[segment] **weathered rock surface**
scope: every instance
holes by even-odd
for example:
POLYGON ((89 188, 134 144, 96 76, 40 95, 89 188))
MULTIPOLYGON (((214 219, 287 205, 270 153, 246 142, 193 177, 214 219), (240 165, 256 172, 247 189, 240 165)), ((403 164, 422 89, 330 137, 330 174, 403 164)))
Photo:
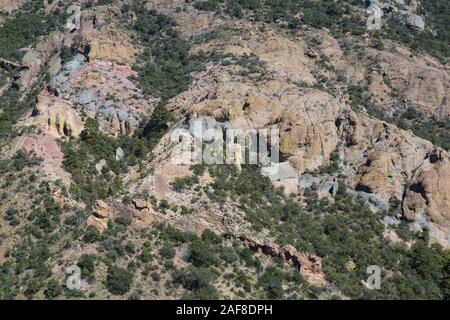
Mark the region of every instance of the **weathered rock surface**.
POLYGON ((132 65, 135 59, 134 55, 136 51, 130 42, 128 42, 127 36, 122 33, 117 32, 117 30, 105 28, 93 30, 86 36, 86 40, 90 47, 89 58, 93 60, 109 61, 115 63, 123 65, 132 65))
POLYGON ((413 220, 418 220, 426 216, 425 227, 432 230, 431 232, 438 237, 436 240, 447 247, 450 237, 450 160, 445 152, 439 150, 429 155, 429 156, 415 173, 408 186, 403 203, 403 211, 406 218, 413 220))
POLYGON ((83 129, 83 122, 81 117, 73 106, 67 101, 54 96, 49 95, 46 91, 40 95, 33 111, 32 117, 29 118, 28 124, 37 125, 47 133, 57 138, 64 137, 71 137, 78 138, 83 129))
POLYGON ((3 12, 10 13, 13 11, 17 10, 22 4, 26 2, 26 0, 0 0, 0 11, 3 12))
MULTIPOLYGON (((32 85, 41 74, 42 68, 46 62, 50 61, 52 57, 56 57, 58 51, 61 47, 64 39, 64 33, 56 31, 51 33, 50 35, 46 37, 33 48, 29 48, 22 59, 21 64, 24 67, 21 71, 18 78, 17 83, 21 90, 26 90, 31 89, 32 85)), ((58 71, 58 69, 53 68, 53 72, 58 71)))
POLYGON ((133 203, 136 209, 141 210, 145 209, 149 207, 149 205, 145 200, 138 198, 134 199, 133 198, 133 203))
MULTIPOLYGON (((434 148, 432 144, 392 125, 352 110, 342 95, 333 95, 322 90, 307 88, 300 89, 287 78, 283 81, 279 77, 254 84, 233 75, 233 66, 213 66, 200 76, 187 92, 181 94, 170 102, 170 108, 185 116, 190 120, 210 117, 215 121, 234 128, 247 129, 278 128, 280 132, 280 150, 283 160, 297 171, 299 176, 306 171, 314 171, 330 163, 331 154, 337 150, 341 159, 341 168, 347 177, 350 188, 366 199, 372 208, 378 210, 388 209, 390 198, 403 199, 407 186, 426 157, 434 148)), ((445 68, 439 69, 437 62, 420 60, 402 53, 370 52, 367 54, 376 58, 383 71, 383 76, 374 75, 384 87, 377 93, 381 101, 390 101, 388 95, 391 87, 398 87, 401 95, 411 103, 440 116, 446 116, 449 81, 448 73, 445 68)), ((274 176, 273 182, 278 185, 284 185, 289 192, 295 191, 295 182, 289 181, 296 175, 291 175, 284 180, 274 176)), ((236 54, 243 52, 256 55, 265 55, 267 51, 246 46, 242 48, 236 46, 232 48, 236 54)), ((329 50, 328 55, 336 61, 345 60, 333 45, 325 45, 322 50, 329 50)), ((440 196, 435 199, 444 209, 449 203, 445 196, 440 196)), ((286 66, 278 65, 279 70, 275 71, 268 68, 269 75, 288 71, 286 66)), ((161 144, 170 147, 166 137, 161 144)), ((353 71, 364 73, 364 68, 358 68, 353 71)), ((335 185, 328 185, 335 193, 335 185)))
POLYGON ((427 112, 430 112, 438 117, 448 117, 450 114, 449 104, 450 94, 450 76, 447 68, 435 61, 428 61, 414 57, 412 58, 399 52, 395 54, 387 52, 380 52, 375 58, 381 67, 381 71, 386 82, 390 83, 390 88, 395 88, 400 97, 411 103, 413 105, 427 112))
POLYGON ((278 257, 290 262, 299 269, 300 274, 309 282, 315 285, 326 285, 325 275, 322 268, 321 260, 319 257, 312 255, 308 255, 300 252, 291 245, 281 246, 275 243, 264 241, 254 238, 241 237, 241 241, 246 245, 254 250, 259 251, 267 255, 274 257, 278 257))
POLYGON ((111 216, 113 215, 111 207, 105 202, 101 200, 97 200, 94 205, 94 207, 92 213, 88 218, 86 222, 87 226, 93 226, 100 232, 104 232, 107 228, 108 220, 113 217, 111 216))
POLYGON ((78 56, 73 60, 66 64, 61 72, 52 80, 50 84, 58 93, 60 98, 73 103, 76 110, 85 112, 88 116, 92 117, 96 116, 100 124, 100 129, 107 134, 114 135, 132 135, 138 127, 140 119, 151 113, 156 100, 148 99, 144 99, 141 92, 129 78, 136 75, 134 71, 128 66, 121 66, 102 61, 96 61, 86 62, 82 56, 78 56))

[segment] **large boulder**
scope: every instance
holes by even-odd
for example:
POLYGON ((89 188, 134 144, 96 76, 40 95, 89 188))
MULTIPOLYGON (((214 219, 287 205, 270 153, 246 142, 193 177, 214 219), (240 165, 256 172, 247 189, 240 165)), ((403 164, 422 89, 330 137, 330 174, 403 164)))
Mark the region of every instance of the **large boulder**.
POLYGON ((406 21, 407 25, 412 28, 418 30, 424 30, 426 26, 425 23, 424 19, 420 16, 412 13, 407 16, 406 21))
POLYGON ((450 160, 445 152, 439 151, 429 156, 414 175, 410 183, 406 192, 403 207, 405 217, 412 219, 422 213, 426 213, 432 222, 444 225, 449 225, 450 217, 450 160))
POLYGON ((94 205, 92 213, 88 218, 87 221, 87 226, 93 226, 100 232, 104 232, 107 228, 108 221, 112 216, 113 215, 111 207, 105 202, 101 200, 97 200, 94 205))

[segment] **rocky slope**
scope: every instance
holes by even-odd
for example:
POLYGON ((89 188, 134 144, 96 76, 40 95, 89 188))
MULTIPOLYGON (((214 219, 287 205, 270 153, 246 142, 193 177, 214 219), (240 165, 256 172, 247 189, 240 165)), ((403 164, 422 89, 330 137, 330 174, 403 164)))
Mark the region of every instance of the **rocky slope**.
MULTIPOLYGON (((448 298, 450 230, 450 160, 447 152, 445 124, 449 116, 450 69, 444 55, 432 55, 387 36, 354 30, 343 33, 341 25, 326 25, 310 20, 308 8, 297 8, 288 0, 293 18, 261 19, 255 13, 268 13, 272 8, 262 0, 260 12, 235 1, 140 1, 80 1, 82 18, 80 26, 71 31, 64 28, 66 2, 54 0, 28 7, 18 2, 0 1, 2 31, 23 13, 58 16, 63 23, 38 36, 23 32, 25 45, 3 52, 0 77, 1 143, 0 181, 2 185, 0 263, 3 271, 0 298, 157 298, 170 299, 183 297, 200 298, 448 298), (172 137, 183 128, 188 142, 210 143, 208 139, 194 136, 192 121, 201 120, 205 129, 224 128, 246 130, 279 129, 280 162, 255 170, 237 161, 237 166, 180 164, 179 142, 172 137), (383 291, 372 291, 361 285, 369 265, 381 265, 383 272, 383 291), (81 267, 81 287, 76 290, 66 289, 66 268, 72 264, 81 267)), ((414 38, 438 26, 428 25, 426 30, 416 30, 409 16, 424 13, 429 4, 412 1, 407 8, 404 26, 400 24, 398 34, 409 25, 414 38)), ((365 23, 365 4, 345 0, 343 16, 352 23, 365 23)), ((382 29, 391 31, 391 20, 382 29)), ((393 1, 381 1, 387 9, 393 1)), ((429 15, 426 22, 437 23, 429 15)))

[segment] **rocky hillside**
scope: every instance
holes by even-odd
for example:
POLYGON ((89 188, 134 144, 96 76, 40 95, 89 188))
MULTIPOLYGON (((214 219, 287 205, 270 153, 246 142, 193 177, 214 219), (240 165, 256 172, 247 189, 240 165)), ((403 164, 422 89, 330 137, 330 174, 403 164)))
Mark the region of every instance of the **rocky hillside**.
POLYGON ((348 0, 344 1, 324 0, 156 0, 0 1, 0 299, 416 299, 450 299, 450 68, 448 61, 450 50, 450 7, 446 0, 348 0), (280 157, 275 162, 251 164, 245 158, 252 155, 233 140, 225 153, 233 159, 228 163, 188 160, 195 145, 209 150, 232 132, 253 132, 280 157), (371 265, 380 269, 380 288, 367 285, 371 265), (279 137, 263 139, 262 132, 278 129, 279 137), (367 26, 367 20, 376 10, 378 26, 367 26), (199 134, 198 129, 216 133, 215 138, 199 134))

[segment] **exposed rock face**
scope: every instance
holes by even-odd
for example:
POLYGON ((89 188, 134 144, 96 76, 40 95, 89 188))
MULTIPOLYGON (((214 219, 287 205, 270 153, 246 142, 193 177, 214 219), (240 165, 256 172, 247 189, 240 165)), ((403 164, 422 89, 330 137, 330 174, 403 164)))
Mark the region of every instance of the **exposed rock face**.
POLYGON ((301 171, 317 169, 321 165, 329 161, 331 153, 335 150, 338 143, 338 139, 336 127, 334 124, 338 113, 342 106, 339 100, 335 99, 326 93, 315 90, 308 90, 302 95, 298 95, 293 93, 286 93, 280 100, 286 107, 283 113, 280 125, 281 134, 280 141, 280 152, 288 157, 294 167, 301 171))
MULTIPOLYGON (((334 95, 314 88, 299 88, 287 78, 285 82, 277 76, 275 81, 269 75, 288 73, 285 66, 278 64, 278 70, 267 67, 268 80, 256 84, 231 75, 236 72, 234 66, 213 66, 197 77, 190 90, 181 94, 170 102, 169 107, 191 120, 210 117, 215 121, 240 129, 278 128, 280 132, 280 150, 283 160, 298 172, 297 177, 307 170, 313 171, 330 163, 330 155, 337 150, 341 159, 341 168, 348 178, 349 186, 376 210, 388 210, 390 198, 403 199, 407 186, 426 157, 434 148, 432 144, 392 125, 352 110, 343 96, 338 94, 334 95)), ((401 97, 410 103, 441 117, 448 115, 449 74, 447 70, 435 61, 410 57, 408 51, 392 53, 369 50, 368 57, 373 57, 381 69, 381 73, 374 69, 370 71, 379 84, 373 86, 380 103, 392 101, 391 88, 397 88, 401 97)), ((339 46, 324 37, 320 48, 338 69, 340 61, 345 67, 348 62, 340 52, 339 46)), ((261 39, 261 46, 230 47, 226 49, 238 54, 244 53, 264 59, 269 45, 270 39, 261 39)), ((288 192, 296 192, 295 175, 283 170, 288 175, 274 176, 273 182, 277 185, 284 186, 288 192)), ((349 77, 370 72, 356 65, 349 77)), ((274 49, 270 61, 266 59, 268 65, 280 58, 274 49)), ((331 197, 335 191, 335 183, 330 182, 323 187, 329 187, 331 197)), ((304 68, 312 68, 312 64, 305 59, 304 68)), ((166 138, 162 143, 165 147, 171 147, 166 138)), ((441 204, 446 202, 445 197, 438 197, 441 204)))
MULTIPOLYGON (((331 154, 338 148, 341 158, 346 160, 346 171, 353 187, 368 193, 375 193, 387 202, 392 195, 402 198, 404 187, 414 170, 420 166, 426 154, 433 149, 432 144, 396 127, 354 112, 341 99, 316 89, 306 89, 301 92, 290 84, 279 81, 268 81, 257 88, 248 83, 223 82, 214 75, 208 75, 220 82, 216 87, 209 87, 213 98, 199 104, 191 100, 192 105, 188 110, 189 118, 211 117, 219 122, 227 122, 234 128, 245 129, 280 128, 280 151, 284 159, 301 174, 306 170, 314 170, 329 163, 331 154)), ((189 106, 191 97, 187 97, 178 103, 189 106)), ((223 81, 227 78, 222 73, 223 81)))
POLYGON ((112 216, 112 211, 109 205, 103 201, 101 200, 97 200, 94 206, 92 213, 88 218, 87 222, 87 226, 93 226, 100 232, 102 232, 106 230, 108 221, 112 216))
POLYGON ((447 154, 440 149, 430 154, 421 167, 416 171, 407 188, 403 202, 403 210, 404 216, 413 222, 413 228, 417 231, 427 229, 432 242, 437 242, 445 248, 450 247, 450 194, 449 190, 450 168, 450 160, 447 154))
POLYGON ((62 99, 47 94, 45 95, 39 95, 37 103, 33 112, 33 116, 29 119, 29 123, 36 124, 46 132, 51 135, 57 138, 64 137, 71 137, 78 138, 83 129, 83 122, 80 115, 76 111, 68 102, 62 99))
POLYGON ((64 156, 57 142, 51 136, 47 135, 39 136, 35 135, 32 135, 24 137, 22 148, 29 152, 34 153, 38 158, 43 159, 41 164, 42 174, 42 178, 48 179, 50 181, 62 180, 67 186, 70 182, 70 175, 62 169, 62 161, 63 163, 64 156))
POLYGON ((111 210, 107 203, 101 200, 97 200, 94 206, 93 215, 99 218, 104 219, 109 218, 111 215, 111 210))
POLYGON ((360 190, 369 193, 375 193, 386 199, 401 188, 403 179, 401 172, 396 170, 394 166, 398 163, 395 161, 400 159, 393 159, 394 155, 386 151, 374 150, 369 153, 366 164, 360 167, 355 177, 357 181, 356 184, 356 190, 360 190))
POLYGON ((450 160, 445 152, 441 151, 436 151, 429 156, 422 165, 415 173, 407 189, 403 203, 403 209, 405 217, 412 220, 418 220, 422 217, 426 217, 424 227, 432 230, 431 232, 435 235, 442 234, 436 240, 447 247, 450 237, 450 160), (440 226, 441 231, 435 229, 440 226))
POLYGON ((415 14, 410 14, 407 18, 406 23, 407 21, 407 25, 415 29, 420 30, 424 30, 426 25, 424 20, 422 17, 415 14))
MULTIPOLYGON (((22 91, 23 90, 29 89, 39 75, 40 75, 41 69, 46 62, 50 61, 53 57, 57 56, 56 52, 61 48, 64 38, 64 34, 61 32, 53 32, 41 42, 38 43, 35 48, 28 49, 23 58, 21 64, 25 67, 20 73, 17 82, 22 91)), ((57 69, 53 68, 53 72, 60 71, 57 69)))
POLYGON ((439 117, 446 117, 450 115, 450 107, 448 102, 450 98, 450 76, 448 70, 443 66, 433 62, 428 63, 422 59, 408 57, 401 54, 395 54, 386 52, 382 52, 375 56, 380 65, 381 69, 391 88, 395 88, 402 98, 425 111, 430 112, 439 117))
POLYGON ((346 143, 345 157, 348 162, 347 170, 351 179, 351 185, 354 189, 368 193, 375 194, 386 202, 394 195, 401 200, 404 190, 404 186, 412 176, 415 171, 422 163, 424 158, 433 148, 431 143, 413 136, 412 134, 382 122, 362 116, 357 117, 351 116, 349 121, 339 119, 338 123, 342 133, 341 137, 346 143))
POLYGON ((109 61, 124 65, 132 65, 134 60, 134 55, 135 51, 130 43, 127 42, 125 35, 115 32, 109 30, 105 32, 103 28, 101 31, 95 30, 88 35, 86 39, 90 47, 89 58, 93 60, 98 60, 109 61))
POLYGON ((316 60, 321 53, 328 59, 330 63, 337 72, 345 77, 346 80, 352 83, 357 84, 361 82, 365 77, 365 72, 364 68, 360 65, 353 63, 344 53, 338 41, 334 38, 324 31, 320 31, 311 36, 315 38, 319 43, 317 46, 316 60))
POLYGON ((141 210, 148 208, 149 206, 147 202, 145 200, 137 198, 138 199, 133 199, 133 203, 136 209, 141 210))
POLYGON ((18 9, 22 4, 26 2, 26 0, 0 0, 0 12, 3 12, 10 13, 13 11, 18 9))
MULTIPOLYGON (((384 237, 394 243, 404 243, 393 230, 403 214, 417 230, 428 229, 432 240, 450 248, 450 157, 445 151, 437 151, 431 143, 351 107, 349 85, 369 87, 363 98, 369 97, 389 115, 408 106, 418 107, 427 115, 443 119, 450 116, 450 69, 432 58, 398 47, 392 42, 382 40, 387 50, 375 49, 370 37, 353 35, 336 40, 327 29, 318 30, 304 26, 296 33, 284 34, 269 24, 241 19, 226 20, 220 15, 195 9, 192 1, 176 0, 146 0, 146 7, 168 12, 181 25, 174 27, 193 44, 192 53, 215 57, 201 72, 192 73, 193 82, 184 92, 166 102, 169 109, 179 116, 177 128, 183 128, 191 143, 196 138, 191 126, 192 120, 201 120, 203 128, 278 129, 280 133, 280 163, 262 168, 261 173, 301 203, 308 188, 332 202, 342 179, 346 182, 350 194, 367 202, 374 211, 390 210, 390 198, 399 199, 401 209, 395 217, 384 217, 384 237), (249 64, 257 70, 250 72, 249 64)), ((39 95, 33 110, 24 115, 16 126, 19 134, 0 154, 11 156, 20 148, 42 159, 38 167, 40 181, 61 182, 69 188, 72 178, 62 167, 64 156, 57 141, 80 137, 86 117, 96 118, 103 133, 114 136, 135 134, 141 120, 147 120, 159 100, 146 97, 135 81, 137 74, 132 67, 141 48, 132 31, 122 26, 124 18, 136 19, 135 13, 121 14, 120 8, 126 1, 116 1, 113 5, 83 6, 83 23, 79 30, 56 32, 39 40, 36 47, 27 49, 21 63, 13 66, 22 69, 16 81, 22 92, 32 87, 42 75, 43 66, 48 70, 52 79, 39 95), (81 38, 76 57, 60 57, 61 47, 76 45, 81 38), (91 23, 94 14, 99 24, 91 23)), ((320 287, 328 284, 322 266, 321 258, 287 245, 276 245, 268 227, 256 230, 232 198, 219 206, 210 198, 206 188, 192 188, 176 193, 171 184, 177 178, 191 175, 190 167, 173 162, 176 146, 170 139, 173 127, 146 159, 139 159, 139 165, 127 167, 128 172, 112 173, 108 167, 113 159, 124 161, 124 151, 120 148, 108 158, 97 161, 93 174, 109 173, 123 182, 123 191, 116 194, 119 199, 110 198, 96 202, 86 224, 104 232, 112 219, 127 226, 127 231, 139 226, 146 232, 156 220, 199 235, 207 229, 226 234, 261 254, 282 259, 297 268, 307 281, 320 287), (149 195, 168 201, 170 208, 163 210, 146 199, 149 195), (133 202, 121 201, 120 196, 132 195, 133 202)), ((411 1, 411 9, 403 10, 404 20, 410 28, 425 29, 423 19, 413 13, 418 3, 411 1)), ((64 199, 63 193, 48 189, 58 205, 84 209, 75 199, 64 199)), ((12 12, 24 1, 0 0, 0 7, 12 12)), ((199 178, 201 187, 205 187, 216 180, 207 171, 199 178)), ((405 1, 395 0, 382 2, 405 8, 405 1)), ((46 12, 50 13, 59 3, 54 0, 51 5, 46 1, 46 12)), ((358 261, 350 261, 345 265, 348 271, 355 270, 358 261)), ((80 250, 97 250, 95 244, 82 244, 80 250)), ((245 160, 236 156, 235 163, 238 168, 245 160)), ((1 61, 2 67, 12 68, 11 62, 1 61)), ((379 1, 370 1, 379 4, 375 12, 383 8, 379 1)), ((303 12, 294 17, 302 21, 303 12)), ((239 147, 229 152, 239 154, 239 147)))
POLYGON ((242 242, 254 250, 259 251, 267 255, 274 257, 278 257, 290 262, 299 269, 301 275, 309 282, 316 285, 326 285, 325 275, 322 268, 321 260, 319 257, 312 255, 308 255, 300 252, 291 245, 281 246, 271 242, 265 242, 258 239, 252 238, 241 237, 242 242))
POLYGON ((263 61, 267 63, 269 69, 275 74, 280 77, 286 78, 293 82, 302 81, 311 84, 316 82, 316 80, 311 73, 309 66, 311 65, 311 60, 305 54, 305 48, 301 42, 293 41, 283 38, 277 35, 269 35, 269 37, 263 41, 255 41, 253 40, 248 43, 248 47, 251 51, 251 53, 256 55, 263 61))
POLYGON ((65 65, 62 71, 52 80, 51 85, 59 94, 59 98, 69 101, 76 105, 76 110, 83 111, 90 117, 97 117, 101 129, 104 133, 116 136, 119 135, 132 135, 139 126, 139 121, 153 110, 153 106, 156 100, 149 99, 145 99, 139 90, 129 78, 136 75, 130 67, 126 66, 113 65, 109 63, 101 61, 93 62, 86 62, 83 56, 79 55, 65 65))

